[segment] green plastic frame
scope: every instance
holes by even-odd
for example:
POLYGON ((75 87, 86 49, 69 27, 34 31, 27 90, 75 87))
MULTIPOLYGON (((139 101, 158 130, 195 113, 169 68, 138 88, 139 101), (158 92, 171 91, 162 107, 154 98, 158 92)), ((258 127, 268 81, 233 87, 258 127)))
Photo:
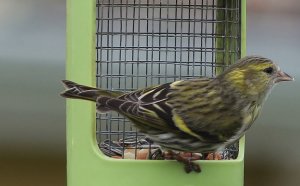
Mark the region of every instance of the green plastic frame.
MULTIPOLYGON (((118 160, 109 158, 102 154, 97 145, 96 137, 95 110, 95 104, 86 101, 74 100, 67 100, 67 180, 68 186, 97 186, 101 185, 114 186, 122 185, 127 186, 134 186, 138 185, 147 186, 153 185, 176 186, 182 185, 191 186, 195 185, 224 186, 238 186, 243 185, 244 173, 244 150, 245 138, 240 139, 240 150, 237 160, 203 161, 199 161, 203 170, 200 174, 192 173, 188 174, 184 173, 182 165, 174 161, 124 160, 118 160)), ((96 11, 96 0, 67 0, 67 79, 80 83, 95 86, 95 33, 96 27, 95 17, 96 11)), ((242 43, 242 51, 241 55, 244 56, 246 49, 246 0, 242 0, 242 8, 241 27, 242 33, 241 37, 242 43)))

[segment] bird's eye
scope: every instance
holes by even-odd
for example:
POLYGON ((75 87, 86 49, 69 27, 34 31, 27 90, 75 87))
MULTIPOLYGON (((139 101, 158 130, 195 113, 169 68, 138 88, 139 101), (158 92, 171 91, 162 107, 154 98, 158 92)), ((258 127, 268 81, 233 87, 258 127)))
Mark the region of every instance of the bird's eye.
POLYGON ((272 74, 274 70, 273 67, 267 67, 269 68, 265 68, 263 71, 268 74, 272 74))

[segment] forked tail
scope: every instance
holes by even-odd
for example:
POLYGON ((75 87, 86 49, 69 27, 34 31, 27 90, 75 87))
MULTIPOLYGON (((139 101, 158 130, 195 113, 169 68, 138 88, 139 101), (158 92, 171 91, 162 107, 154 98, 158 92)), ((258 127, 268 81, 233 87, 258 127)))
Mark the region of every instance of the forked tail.
POLYGON ((94 101, 94 103, 99 96, 103 96, 112 97, 112 98, 117 97, 123 94, 123 92, 115 91, 104 90, 86 86, 85 85, 81 85, 71 81, 67 80, 62 80, 63 85, 65 86, 66 90, 60 94, 62 96, 68 98, 78 99, 82 99, 92 101, 94 101))

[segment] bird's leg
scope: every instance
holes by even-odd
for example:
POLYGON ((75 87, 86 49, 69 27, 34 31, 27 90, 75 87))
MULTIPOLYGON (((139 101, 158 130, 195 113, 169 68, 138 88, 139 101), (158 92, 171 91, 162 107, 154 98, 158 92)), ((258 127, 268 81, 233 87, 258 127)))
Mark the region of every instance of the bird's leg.
POLYGON ((167 154, 167 159, 174 159, 184 164, 184 168, 186 172, 186 173, 190 173, 192 171, 199 172, 197 173, 201 172, 201 170, 200 166, 196 163, 192 162, 190 158, 186 158, 179 153, 176 153, 170 150, 168 150, 166 154, 167 154))

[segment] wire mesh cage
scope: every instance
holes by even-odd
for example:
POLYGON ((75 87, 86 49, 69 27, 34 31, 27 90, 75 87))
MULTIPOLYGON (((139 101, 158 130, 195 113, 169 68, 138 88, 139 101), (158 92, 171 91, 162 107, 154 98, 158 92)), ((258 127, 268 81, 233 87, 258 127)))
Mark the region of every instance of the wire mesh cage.
MULTIPOLYGON (((241 2, 237 0, 160 0, 98 0, 96 4, 96 77, 98 88, 128 92, 137 89, 183 79, 202 77, 213 77, 224 70, 227 66, 235 62, 241 55, 241 2)), ((97 114, 96 119, 97 123, 96 132, 99 145, 102 152, 108 156, 118 158, 140 159, 139 152, 146 149, 147 155, 141 159, 161 159, 161 153, 160 148, 149 140, 135 128, 131 122, 119 114, 113 112, 105 114, 97 114)), ((235 159, 238 154, 238 145, 234 144, 222 151, 222 159, 235 159)))

